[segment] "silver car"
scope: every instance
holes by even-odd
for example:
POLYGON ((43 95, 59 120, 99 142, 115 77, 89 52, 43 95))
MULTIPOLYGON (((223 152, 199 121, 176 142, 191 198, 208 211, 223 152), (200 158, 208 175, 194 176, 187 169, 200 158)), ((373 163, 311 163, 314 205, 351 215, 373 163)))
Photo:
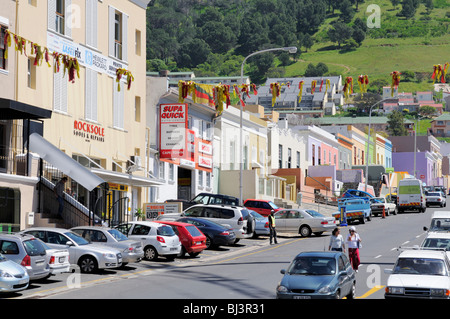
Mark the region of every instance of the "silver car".
POLYGON ((428 192, 426 195, 426 206, 428 207, 432 205, 438 205, 441 207, 446 207, 446 199, 443 194, 443 193, 439 191, 440 192, 434 191, 436 192, 428 192))
POLYGON ((252 210, 248 210, 250 214, 254 217, 256 224, 255 223, 254 235, 253 237, 255 238, 260 235, 269 235, 270 233, 268 221, 268 217, 265 217, 256 212, 252 210))
POLYGON ((89 243, 87 240, 70 230, 60 228, 42 227, 25 229, 22 233, 31 234, 45 242, 50 247, 56 249, 67 249, 69 252, 70 263, 80 267, 81 272, 86 273, 92 273, 100 269, 119 268, 122 264, 122 257, 121 252, 115 249, 89 243))
POLYGON ((308 237, 313 233, 318 236, 325 232, 332 231, 336 226, 336 221, 334 217, 327 217, 314 210, 308 209, 282 209, 274 214, 275 219, 276 231, 280 233, 297 233, 304 237, 308 237))
POLYGON ((144 252, 140 241, 132 240, 116 229, 98 226, 79 226, 70 229, 90 242, 99 244, 119 250, 122 254, 122 265, 141 261, 144 256, 144 252))
POLYGON ((8 259, 1 254, 0 255, 0 292, 15 292, 23 290, 27 288, 29 284, 30 279, 26 269, 22 266, 8 259))
POLYGON ((50 268, 47 261, 46 249, 39 240, 32 236, 16 233, 12 234, 0 234, 0 253, 4 255, 8 259, 13 261, 25 267, 31 280, 38 280, 49 276, 50 272, 50 268))

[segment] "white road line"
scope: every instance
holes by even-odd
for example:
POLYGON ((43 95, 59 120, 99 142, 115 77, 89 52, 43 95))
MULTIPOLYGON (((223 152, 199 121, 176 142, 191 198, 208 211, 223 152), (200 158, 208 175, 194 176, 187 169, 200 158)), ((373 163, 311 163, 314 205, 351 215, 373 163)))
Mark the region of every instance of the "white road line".
POLYGON ((402 244, 400 245, 405 245, 409 243, 411 241, 407 241, 402 244))
POLYGON ((383 255, 379 255, 373 258, 375 258, 376 259, 381 257, 383 255))
POLYGON ((392 251, 397 250, 397 247, 395 247, 390 250, 392 251))

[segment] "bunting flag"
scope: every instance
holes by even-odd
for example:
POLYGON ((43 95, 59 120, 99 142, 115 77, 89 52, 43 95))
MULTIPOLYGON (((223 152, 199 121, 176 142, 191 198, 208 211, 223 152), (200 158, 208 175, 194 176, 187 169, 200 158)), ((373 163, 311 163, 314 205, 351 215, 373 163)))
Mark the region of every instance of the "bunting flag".
POLYGON ((360 88, 361 94, 362 96, 365 93, 367 93, 367 87, 369 83, 369 80, 367 75, 360 75, 358 78, 358 83, 360 88))
POLYGON ((211 106, 216 106, 215 103, 213 95, 213 88, 215 88, 211 85, 205 84, 198 84, 194 83, 193 86, 192 92, 193 96, 192 96, 194 103, 198 103, 205 104, 211 106))
POLYGON ((275 82, 270 84, 270 90, 272 93, 272 106, 273 108, 277 97, 279 96, 281 91, 281 87, 279 83, 275 82))
POLYGON ((326 93, 331 86, 331 83, 330 79, 327 79, 326 82, 326 86, 325 91, 326 93))
POLYGON ((225 102, 227 109, 231 102, 229 91, 230 87, 229 85, 224 85, 220 84, 213 87, 213 95, 217 112, 218 115, 222 114, 223 110, 223 105, 225 102))
POLYGON ((440 65, 442 64, 434 65, 434 70, 431 78, 433 79, 433 84, 437 81, 442 82, 440 83, 445 83, 445 78, 448 71, 449 65, 448 61, 444 66, 440 65))
MULTIPOLYGON (((48 66, 51 67, 50 60, 50 54, 53 58, 54 64, 54 73, 60 72, 61 63, 63 63, 64 69, 64 76, 67 71, 68 75, 69 81, 73 83, 75 82, 75 75, 79 78, 80 65, 78 59, 69 55, 56 52, 50 53, 48 48, 28 40, 23 37, 8 30, 5 30, 5 34, 3 42, 4 46, 4 58, 8 60, 8 52, 13 40, 15 44, 15 50, 28 57, 27 52, 27 45, 30 44, 30 55, 34 55, 34 65, 39 67, 44 59, 48 66)), ((127 88, 129 90, 134 79, 133 75, 129 70, 121 69, 119 68, 116 72, 116 80, 118 83, 123 75, 127 75, 127 88)), ((119 92, 120 90, 120 83, 119 85, 119 92)))
POLYGON ((319 88, 319 92, 322 92, 322 88, 324 83, 324 81, 325 80, 321 79, 321 83, 319 88))
POLYGON ((347 77, 345 80, 345 82, 343 90, 344 94, 346 99, 348 99, 351 94, 353 94, 353 81, 352 77, 347 77))
POLYGON ((392 71, 394 72, 391 72, 392 79, 391 88, 391 97, 395 96, 394 95, 394 89, 398 88, 398 87, 400 83, 400 77, 401 73, 397 71, 392 71))
POLYGON ((314 80, 311 82, 311 94, 314 94, 315 92, 317 82, 318 81, 314 80))
POLYGON ((299 92, 298 96, 299 98, 298 104, 302 103, 301 102, 303 93, 303 89, 304 81, 300 81, 298 86, 299 92))

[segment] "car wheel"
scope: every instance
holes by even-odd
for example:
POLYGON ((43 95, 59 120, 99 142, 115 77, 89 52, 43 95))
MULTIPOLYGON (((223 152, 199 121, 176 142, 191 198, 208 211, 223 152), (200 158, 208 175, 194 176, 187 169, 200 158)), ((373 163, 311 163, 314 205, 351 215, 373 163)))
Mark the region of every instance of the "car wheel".
POLYGON ((90 256, 85 256, 80 259, 78 264, 82 273, 92 273, 97 271, 98 267, 97 261, 94 257, 90 256))
POLYGON ((188 254, 190 255, 190 256, 194 258, 195 257, 196 257, 201 253, 199 252, 193 252, 188 254))
POLYGON ((396 207, 393 212, 394 215, 397 215, 398 211, 398 208, 396 207))
POLYGON ((206 236, 206 242, 205 240, 206 248, 206 249, 210 249, 212 246, 212 239, 208 236, 206 236))
POLYGON ((299 234, 303 237, 309 237, 311 234, 311 229, 306 225, 302 225, 299 230, 299 234))
POLYGON ((347 299, 354 299, 356 295, 356 283, 354 282, 353 281, 351 289, 348 295, 347 294, 347 299))
POLYGON ((151 261, 155 260, 158 256, 158 254, 155 248, 151 246, 146 246, 144 250, 144 258, 147 260, 151 261))
POLYGON ((182 246, 180 252, 177 256, 177 257, 181 258, 185 256, 186 252, 186 248, 185 250, 184 246, 182 246))

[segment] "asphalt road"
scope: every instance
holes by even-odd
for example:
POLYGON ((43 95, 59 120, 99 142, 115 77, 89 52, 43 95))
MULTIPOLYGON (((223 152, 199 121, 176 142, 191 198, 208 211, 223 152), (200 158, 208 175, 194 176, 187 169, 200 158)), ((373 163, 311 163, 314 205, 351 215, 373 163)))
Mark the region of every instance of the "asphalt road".
MULTIPOLYGON (((128 265, 123 269, 102 271, 97 274, 88 275, 75 273, 58 275, 46 280, 32 283, 28 289, 22 292, 2 296, 13 299, 191 299, 195 300, 208 299, 223 299, 246 300, 271 299, 275 298, 275 289, 282 277, 280 270, 287 267, 296 254, 302 251, 328 249, 330 234, 305 238, 293 234, 285 235, 279 234, 278 245, 269 245, 267 237, 243 240, 234 246, 205 251, 196 258, 179 258, 172 262, 161 259, 155 262, 142 261, 138 263, 128 265)), ((384 299, 384 287, 388 277, 383 269, 392 267, 399 253, 396 248, 420 244, 426 235, 422 226, 429 226, 431 214, 437 208, 428 208, 426 213, 405 213, 384 218, 376 217, 362 225, 355 225, 363 241, 363 245, 360 251, 362 265, 357 275, 356 295, 358 299, 384 299)), ((342 227, 342 234, 346 234, 348 227, 342 227)))

